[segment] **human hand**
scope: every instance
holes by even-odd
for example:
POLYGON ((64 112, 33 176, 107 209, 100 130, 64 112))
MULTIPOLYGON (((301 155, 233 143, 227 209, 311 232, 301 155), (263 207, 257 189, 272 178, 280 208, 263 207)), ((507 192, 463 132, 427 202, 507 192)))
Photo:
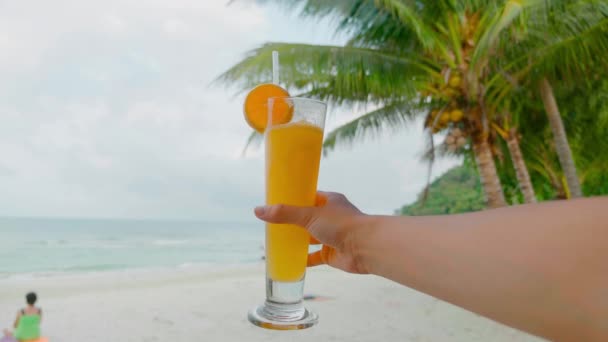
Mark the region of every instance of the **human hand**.
POLYGON ((272 205, 255 208, 255 213, 258 218, 270 223, 287 224, 294 224, 307 229, 311 236, 311 243, 319 243, 323 245, 320 251, 309 254, 308 259, 308 266, 314 266, 326 264, 351 273, 368 273, 361 264, 357 251, 357 242, 361 237, 361 232, 365 215, 346 199, 343 194, 328 192, 317 192, 316 207, 300 207, 284 205, 272 205))

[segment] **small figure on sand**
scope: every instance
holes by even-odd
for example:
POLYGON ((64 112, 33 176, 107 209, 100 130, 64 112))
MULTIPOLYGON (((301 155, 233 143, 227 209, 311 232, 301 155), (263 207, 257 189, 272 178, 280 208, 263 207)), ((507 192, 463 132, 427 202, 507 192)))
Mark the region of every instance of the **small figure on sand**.
POLYGON ((0 341, 1 342, 11 342, 15 341, 19 342, 28 341, 46 342, 48 340, 41 338, 40 331, 40 326, 42 315, 42 310, 38 307, 34 306, 37 300, 37 293, 31 292, 26 294, 26 298, 27 306, 17 313, 15 321, 13 325, 14 331, 7 329, 4 330, 4 337, 0 341))

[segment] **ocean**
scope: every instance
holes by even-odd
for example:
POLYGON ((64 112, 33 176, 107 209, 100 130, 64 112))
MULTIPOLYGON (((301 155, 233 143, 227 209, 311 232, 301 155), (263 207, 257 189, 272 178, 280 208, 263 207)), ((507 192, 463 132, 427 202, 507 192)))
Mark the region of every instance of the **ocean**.
POLYGON ((112 220, 0 218, 0 278, 20 276, 50 276, 58 274, 107 271, 112 270, 159 268, 178 268, 191 266, 254 263, 259 261, 263 255, 264 229, 263 223, 227 223, 184 221, 112 220))

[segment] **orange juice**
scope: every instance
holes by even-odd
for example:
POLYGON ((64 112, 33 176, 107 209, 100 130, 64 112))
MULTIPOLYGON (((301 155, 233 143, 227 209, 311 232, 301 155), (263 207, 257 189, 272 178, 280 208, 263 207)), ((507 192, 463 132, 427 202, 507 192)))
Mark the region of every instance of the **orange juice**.
MULTIPOLYGON (((267 204, 285 204, 299 206, 312 206, 315 202, 317 182, 323 137, 322 129, 306 122, 296 122, 270 127, 266 133, 266 198, 267 204)), ((288 282, 301 281, 305 273, 309 242, 309 235, 305 229, 294 225, 278 224, 267 224, 266 233, 266 258, 268 275, 273 281, 288 282)))

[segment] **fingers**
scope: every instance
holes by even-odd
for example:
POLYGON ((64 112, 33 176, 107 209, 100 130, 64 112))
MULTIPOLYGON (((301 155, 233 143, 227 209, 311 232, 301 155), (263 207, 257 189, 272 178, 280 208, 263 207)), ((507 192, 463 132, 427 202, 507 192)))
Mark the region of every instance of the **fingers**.
POLYGON ((322 256, 322 251, 318 251, 308 255, 307 264, 308 267, 312 267, 320 265, 325 264, 325 263, 322 256))
POLYGON ((336 250, 328 246, 324 245, 321 250, 312 253, 308 255, 307 264, 308 267, 312 267, 324 264, 328 264, 332 258, 336 250))
POLYGON ((319 207, 323 207, 327 202, 328 198, 327 197, 327 193, 322 192, 318 191, 320 192, 317 192, 315 200, 315 206, 319 207))
POLYGON ((299 225, 303 227, 307 227, 311 221, 313 217, 317 212, 317 208, 325 206, 330 198, 343 197, 343 195, 338 193, 318 191, 316 195, 314 207, 299 207, 280 204, 263 206, 255 208, 254 212, 257 217, 265 221, 272 223, 286 223, 299 225))
POLYGON ((336 192, 318 191, 317 193, 317 197, 325 197, 326 200, 333 200, 340 199, 344 199, 346 198, 344 195, 344 194, 336 192))
POLYGON ((303 227, 308 228, 316 214, 318 208, 312 207, 299 207, 279 204, 277 205, 272 205, 254 208, 255 215, 260 219, 270 223, 289 224, 294 224, 303 227))
POLYGON ((344 194, 335 192, 318 192, 317 196, 325 196, 326 202, 330 202, 333 206, 337 206, 350 209, 357 213, 361 214, 361 212, 356 206, 352 204, 344 194))

